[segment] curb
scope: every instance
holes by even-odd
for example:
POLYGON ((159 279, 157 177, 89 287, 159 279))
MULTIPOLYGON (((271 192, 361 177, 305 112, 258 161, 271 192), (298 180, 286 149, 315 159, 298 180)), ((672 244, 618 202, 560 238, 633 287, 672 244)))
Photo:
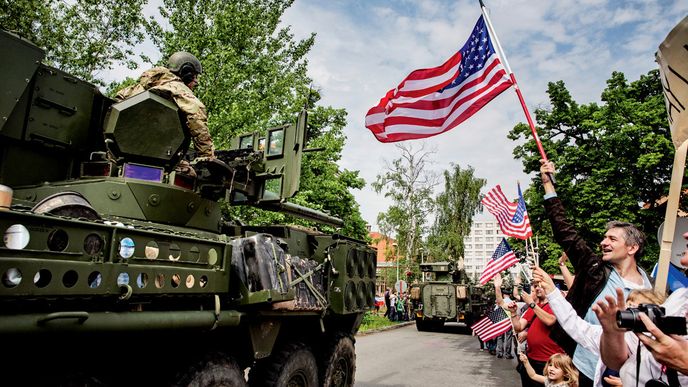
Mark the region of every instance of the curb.
POLYGON ((397 324, 384 327, 357 333, 356 336, 363 336, 388 330, 398 329, 399 328, 413 324, 415 324, 415 321, 407 321, 405 322, 399 323, 397 324))

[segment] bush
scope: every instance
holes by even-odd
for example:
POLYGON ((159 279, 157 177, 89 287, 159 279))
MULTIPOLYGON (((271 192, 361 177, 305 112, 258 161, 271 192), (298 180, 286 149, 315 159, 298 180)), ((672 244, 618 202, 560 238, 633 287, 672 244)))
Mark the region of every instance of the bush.
POLYGON ((362 323, 359 329, 359 332, 363 332, 380 328, 395 325, 399 322, 393 322, 384 316, 376 315, 370 312, 366 312, 363 318, 362 323))

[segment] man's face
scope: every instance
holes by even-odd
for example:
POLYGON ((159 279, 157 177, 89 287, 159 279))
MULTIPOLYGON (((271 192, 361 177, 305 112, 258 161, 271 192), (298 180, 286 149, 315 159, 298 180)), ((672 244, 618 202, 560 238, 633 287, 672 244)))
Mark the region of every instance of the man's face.
POLYGON ((535 291, 535 295, 538 300, 544 300, 546 297, 544 290, 539 282, 533 282, 532 284, 533 288, 535 291))
POLYGON ((195 74, 193 80, 187 84, 187 87, 193 91, 194 89, 198 84, 198 74, 195 74))
POLYGON ((626 245, 626 236, 624 230, 620 228, 612 228, 606 231, 605 236, 600 245, 602 252, 602 259, 607 262, 614 263, 620 262, 630 255, 634 255, 637 250, 637 245, 629 246, 626 245))

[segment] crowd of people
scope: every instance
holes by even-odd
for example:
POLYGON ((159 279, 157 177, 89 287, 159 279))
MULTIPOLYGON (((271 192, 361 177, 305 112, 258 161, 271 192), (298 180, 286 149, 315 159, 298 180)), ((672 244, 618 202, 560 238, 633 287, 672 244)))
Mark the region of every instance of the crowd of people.
POLYGON ((383 296, 385 308, 384 317, 387 317, 391 321, 409 321, 412 313, 410 298, 408 292, 402 292, 398 295, 396 289, 392 289, 386 288, 383 296))
MULTIPOLYGON (((497 275, 494 281, 496 306, 507 309, 513 329, 491 342, 485 343, 490 353, 499 357, 512 358, 512 345, 516 346, 519 360, 518 370, 523 386, 688 386, 688 336, 663 331, 638 307, 643 304, 662 305, 667 316, 679 317, 679 325, 685 328, 688 309, 688 289, 684 288, 675 291, 667 297, 654 291, 649 277, 637 263, 644 251, 645 235, 631 223, 615 221, 609 222, 600 245, 601 256, 594 252, 565 217, 565 211, 550 179, 555 172, 552 162, 542 161, 541 175, 545 193, 545 211, 551 225, 555 240, 564 252, 559 262, 568 291, 561 291, 546 272, 538 267, 533 267, 530 293, 517 284, 511 297, 503 295, 501 277, 497 275), (619 312, 635 307, 630 317, 637 319, 634 330, 623 329, 617 321, 619 312), (567 260, 571 262, 575 274, 570 273, 566 265, 567 260)), ((684 253, 681 264, 688 267, 688 253, 684 253)), ((688 240, 688 232, 683 237, 688 240)))

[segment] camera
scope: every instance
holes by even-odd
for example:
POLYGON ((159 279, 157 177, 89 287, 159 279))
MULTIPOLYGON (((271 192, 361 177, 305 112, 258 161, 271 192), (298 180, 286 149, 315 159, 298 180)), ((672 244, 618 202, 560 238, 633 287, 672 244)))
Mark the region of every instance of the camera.
POLYGON ((617 312, 616 320, 619 327, 625 329, 631 330, 634 332, 648 332, 639 315, 640 312, 645 313, 654 324, 665 334, 671 334, 686 335, 686 321, 685 317, 671 316, 665 316, 665 309, 659 305, 653 304, 641 304, 636 308, 629 308, 626 310, 617 312))

